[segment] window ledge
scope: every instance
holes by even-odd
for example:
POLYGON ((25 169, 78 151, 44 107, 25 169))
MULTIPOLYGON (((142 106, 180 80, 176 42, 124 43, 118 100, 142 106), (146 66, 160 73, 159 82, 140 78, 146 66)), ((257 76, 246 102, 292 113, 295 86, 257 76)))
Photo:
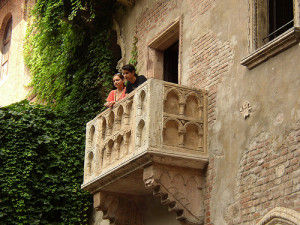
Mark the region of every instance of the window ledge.
POLYGON ((274 39, 255 51, 241 61, 241 64, 245 66, 249 69, 251 69, 262 63, 272 57, 287 49, 296 44, 299 43, 300 35, 300 28, 298 27, 293 27, 278 37, 274 39))

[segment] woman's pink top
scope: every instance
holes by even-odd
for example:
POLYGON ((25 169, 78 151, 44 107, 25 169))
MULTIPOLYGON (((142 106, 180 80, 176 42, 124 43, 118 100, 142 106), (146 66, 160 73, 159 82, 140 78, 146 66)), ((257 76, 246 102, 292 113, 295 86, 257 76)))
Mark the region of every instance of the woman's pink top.
POLYGON ((125 96, 126 87, 125 87, 122 92, 119 98, 117 100, 116 97, 116 90, 112 90, 109 94, 107 98, 107 102, 111 102, 114 101, 116 102, 124 98, 126 95, 125 96))

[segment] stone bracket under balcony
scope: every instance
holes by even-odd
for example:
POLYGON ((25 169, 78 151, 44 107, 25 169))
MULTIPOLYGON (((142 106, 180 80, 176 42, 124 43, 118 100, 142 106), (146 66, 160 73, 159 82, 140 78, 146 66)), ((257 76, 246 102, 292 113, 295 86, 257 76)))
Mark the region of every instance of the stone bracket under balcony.
POLYGON ((183 86, 154 79, 150 79, 132 93, 109 109, 103 112, 87 124, 84 176, 82 188, 94 195, 94 207, 104 212, 104 218, 109 220, 111 224, 120 224, 143 225, 143 209, 145 205, 145 196, 153 195, 161 198, 161 203, 168 206, 170 211, 175 212, 177 220, 184 224, 203 224, 204 220, 203 191, 204 171, 208 162, 207 144, 207 92, 190 88, 183 86))

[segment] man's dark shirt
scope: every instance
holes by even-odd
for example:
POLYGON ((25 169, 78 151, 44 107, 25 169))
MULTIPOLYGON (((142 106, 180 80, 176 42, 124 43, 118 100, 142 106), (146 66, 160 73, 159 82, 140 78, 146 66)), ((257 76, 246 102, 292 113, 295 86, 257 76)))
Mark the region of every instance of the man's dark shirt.
POLYGON ((136 79, 135 83, 132 84, 130 81, 127 81, 126 88, 126 92, 124 93, 129 94, 131 92, 146 81, 148 79, 145 76, 141 75, 137 76, 136 79))

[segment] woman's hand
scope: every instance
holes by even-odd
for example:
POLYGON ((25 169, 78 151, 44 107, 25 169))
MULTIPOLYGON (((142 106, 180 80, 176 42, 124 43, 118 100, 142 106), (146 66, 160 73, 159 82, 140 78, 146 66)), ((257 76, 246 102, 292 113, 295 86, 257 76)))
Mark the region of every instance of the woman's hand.
POLYGON ((107 107, 112 107, 115 103, 115 101, 110 101, 112 102, 107 102, 103 105, 107 107))

